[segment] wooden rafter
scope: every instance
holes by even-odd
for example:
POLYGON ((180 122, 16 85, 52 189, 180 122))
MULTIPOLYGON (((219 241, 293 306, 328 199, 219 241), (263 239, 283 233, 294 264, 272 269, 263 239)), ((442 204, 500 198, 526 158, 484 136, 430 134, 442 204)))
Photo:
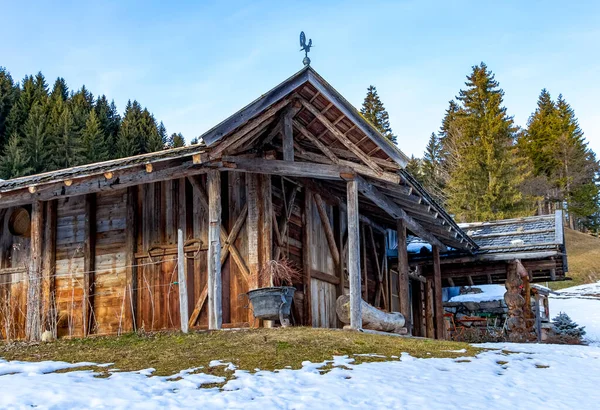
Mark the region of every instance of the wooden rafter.
POLYGON ((376 172, 383 172, 382 168, 376 163, 357 146, 343 133, 338 129, 317 109, 311 104, 304 100, 301 100, 301 102, 329 131, 345 146, 355 154, 368 166, 376 172))
POLYGON ((290 177, 307 177, 321 179, 342 179, 342 175, 354 175, 352 168, 336 165, 315 164, 300 162, 293 162, 277 160, 268 160, 257 158, 222 157, 224 170, 237 171, 242 171, 252 173, 283 175, 290 177))
POLYGON ((330 225, 329 217, 326 212, 325 205, 321 197, 318 193, 314 193, 313 198, 317 207, 322 226, 324 230, 326 238, 335 266, 338 266, 340 262, 340 256, 331 224, 330 225))
POLYGON ((437 246, 443 251, 447 250, 446 246, 439 241, 436 237, 427 230, 394 202, 372 185, 368 183, 361 177, 357 176, 356 178, 360 192, 395 219, 403 219, 406 223, 407 228, 411 230, 413 233, 426 240, 431 244, 437 246))
POLYGON ((322 151, 329 160, 335 164, 339 164, 340 162, 339 158, 320 140, 315 136, 304 126, 300 123, 294 119, 293 124, 300 133, 304 136, 322 151))

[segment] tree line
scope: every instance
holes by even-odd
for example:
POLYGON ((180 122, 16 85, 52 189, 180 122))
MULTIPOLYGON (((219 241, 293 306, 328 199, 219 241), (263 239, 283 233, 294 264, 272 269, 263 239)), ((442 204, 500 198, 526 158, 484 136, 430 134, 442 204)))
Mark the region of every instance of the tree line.
MULTIPOLYGON (((485 64, 473 66, 463 89, 450 101, 438 131, 432 133, 422 157, 412 157, 406 169, 425 186, 438 202, 446 207, 459 222, 466 222, 501 219, 553 213, 557 209, 564 209, 571 228, 598 232, 600 228, 600 165, 593 150, 589 148, 574 111, 561 94, 554 100, 545 88, 541 91, 536 108, 523 128, 516 125, 503 104, 504 93, 493 73, 485 64)), ((375 88, 370 86, 360 113, 393 142, 396 138, 391 129, 388 115, 375 88)))
POLYGON ((0 154, 0 178, 6 179, 91 163, 141 154, 186 145, 182 133, 174 133, 169 136, 163 123, 157 121, 153 114, 136 100, 128 101, 125 111, 121 117, 114 102, 103 95, 96 97, 83 85, 79 90, 69 90, 64 78, 58 77, 50 89, 43 74, 26 75, 21 82, 14 81, 7 69, 0 66, 0 154))

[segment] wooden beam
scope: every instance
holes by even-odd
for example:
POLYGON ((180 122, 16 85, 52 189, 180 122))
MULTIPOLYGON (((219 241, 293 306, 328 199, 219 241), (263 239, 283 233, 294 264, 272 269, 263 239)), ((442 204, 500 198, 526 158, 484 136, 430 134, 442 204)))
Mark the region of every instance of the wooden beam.
POLYGON ((137 187, 130 187, 127 190, 126 208, 127 206, 126 217, 126 241, 125 247, 126 279, 127 290, 129 293, 130 301, 129 301, 131 320, 131 329, 137 332, 137 301, 138 303, 137 290, 138 286, 137 269, 135 255, 137 251, 137 233, 138 229, 137 206, 137 201, 138 191, 137 187))
POLYGON ((440 252, 437 246, 432 246, 433 258, 434 275, 433 279, 434 289, 435 334, 437 339, 444 339, 444 326, 442 288, 442 281, 440 261, 440 252))
POLYGON ((44 240, 42 265, 43 271, 42 275, 43 279, 42 300, 42 322, 43 330, 50 330, 54 331, 53 337, 56 337, 56 331, 53 325, 57 319, 55 287, 56 259, 56 237, 57 215, 57 201, 49 201, 45 203, 46 213, 44 221, 44 240))
POLYGON ((359 191, 395 219, 401 219, 405 221, 407 228, 417 235, 431 244, 438 247, 443 251, 447 251, 446 246, 442 243, 432 234, 424 228, 395 203, 372 185, 368 183, 361 177, 358 175, 356 179, 359 191))
POLYGON ((283 157, 284 161, 294 161, 294 147, 293 128, 293 124, 292 126, 294 112, 288 107, 284 113, 282 119, 282 129, 283 157))
POLYGON ((95 282, 95 250, 96 228, 96 198, 95 194, 89 194, 85 196, 85 216, 84 241, 83 290, 83 301, 82 305, 83 321, 83 335, 86 336, 93 332, 94 324, 94 304, 95 282))
POLYGON ((222 158, 224 170, 235 171, 241 171, 251 173, 259 173, 279 175, 283 175, 289 177, 307 177, 321 179, 342 179, 340 174, 354 174, 352 168, 334 165, 316 164, 301 162, 292 162, 277 160, 269 160, 257 158, 224 157, 222 158))
POLYGON ((188 303, 187 280, 185 269, 184 237, 183 231, 180 226, 178 230, 177 243, 178 247, 177 262, 179 297, 180 328, 183 333, 188 333, 188 303))
MULTIPOLYGON (((273 213, 271 175, 265 174, 259 175, 260 190, 259 194, 260 208, 260 251, 259 255, 260 259, 260 267, 264 266, 273 259, 272 249, 273 243, 273 230, 274 226, 272 217, 273 213)), ((271 286, 274 284, 270 283, 267 285, 271 286)), ((260 284, 262 286, 268 284, 260 284)))
POLYGON ((209 248, 207 257, 208 275, 208 296, 209 318, 209 329, 213 330, 222 328, 222 296, 221 273, 221 238, 220 234, 221 220, 221 185, 220 172, 215 170, 207 173, 207 184, 209 207, 208 246, 209 248))
POLYGON ((434 292, 434 281, 432 277, 428 277, 425 287, 425 311, 426 337, 431 338, 435 338, 435 324, 434 301, 435 297, 434 292))
POLYGON ((311 190, 305 186, 304 194, 303 227, 302 243, 304 282, 304 313, 305 319, 304 324, 307 326, 312 326, 312 297, 311 293, 312 271, 312 204, 313 202, 311 190))
POLYGON ((26 332, 27 339, 31 341, 37 341, 41 340, 42 332, 41 302, 42 286, 42 245, 43 223, 43 207, 41 202, 37 201, 32 204, 31 219, 30 254, 29 268, 27 286, 26 332))
POLYGON ((398 281, 398 292, 400 304, 400 312, 405 317, 406 327, 411 333, 411 308, 409 290, 409 267, 407 249, 407 242, 406 237, 407 233, 406 228, 406 223, 401 218, 397 222, 397 239, 398 261, 398 270, 399 274, 398 281))
POLYGON ((340 282, 339 278, 333 275, 321 272, 316 270, 312 270, 311 274, 311 278, 317 279, 337 286, 340 282))
POLYGON ((315 193, 313 197, 320 217, 322 226, 324 230, 326 238, 335 266, 338 266, 340 262, 340 256, 339 251, 336 244, 334 235, 333 230, 330 223, 329 217, 326 212, 325 205, 321 197, 318 193, 315 193))
POLYGON ((200 165, 194 165, 191 160, 182 163, 148 173, 144 171, 143 165, 137 165, 118 172, 113 179, 107 180, 102 173, 75 181, 69 186, 64 185, 62 181, 46 184, 38 188, 34 195, 25 188, 3 193, 0 202, 0 207, 4 208, 29 204, 37 200, 44 201, 101 192, 113 191, 144 184, 163 181, 181 177, 196 175, 206 173, 211 169, 200 165))
POLYGON ((194 327, 200 315, 200 313, 206 301, 208 293, 208 288, 207 283, 203 288, 193 311, 188 322, 188 327, 194 327))
POLYGON ((345 146, 361 159, 364 163, 376 172, 383 172, 382 168, 376 163, 346 136, 339 130, 313 105, 302 99, 301 102, 305 107, 309 111, 316 117, 317 117, 322 124, 345 146))
POLYGON ((366 247, 366 243, 365 224, 360 224, 361 248, 361 264, 362 282, 361 286, 362 292, 362 298, 369 304, 368 293, 368 272, 366 247))
POLYGON ((315 136, 304 126, 300 123, 294 119, 293 123, 294 127, 299 130, 302 135, 303 135, 317 147, 329 160, 335 164, 339 164, 340 162, 339 158, 319 139, 315 136))
POLYGON ((256 117, 243 126, 236 132, 230 135, 225 139, 223 140, 211 150, 209 157, 213 159, 220 157, 224 151, 240 141, 248 134, 257 128, 258 128, 271 118, 282 108, 291 102, 289 99, 283 99, 273 105, 261 114, 256 117))
POLYGON ((360 257, 359 211, 358 198, 358 182, 350 179, 347 183, 347 202, 348 224, 348 266, 350 290, 350 328, 357 330, 362 328, 361 297, 360 257))

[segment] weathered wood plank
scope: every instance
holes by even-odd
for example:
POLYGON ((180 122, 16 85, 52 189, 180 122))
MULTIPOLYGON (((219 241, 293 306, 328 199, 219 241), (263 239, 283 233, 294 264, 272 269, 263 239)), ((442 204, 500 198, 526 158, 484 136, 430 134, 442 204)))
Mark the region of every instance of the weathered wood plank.
POLYGON ((27 289, 26 332, 26 336, 28 340, 35 341, 41 340, 42 331, 41 304, 42 282, 42 245, 43 223, 43 206, 41 202, 36 201, 32 205, 31 220, 30 262, 29 267, 27 289))
POLYGON ((334 234, 330 222, 329 217, 326 211, 324 202, 319 194, 315 193, 313 196, 321 222, 322 226, 324 230, 329 248, 335 265, 338 266, 340 262, 340 254, 336 243, 334 234))
POLYGON ((353 329, 362 329, 361 301, 360 255, 359 209, 358 200, 358 183, 355 179, 347 181, 347 206, 348 228, 348 267, 350 290, 350 327, 353 329))
POLYGON ((444 339, 444 320, 443 313, 444 315, 442 292, 442 282, 440 260, 439 249, 436 245, 432 247, 433 255, 433 261, 434 275, 433 279, 434 283, 434 303, 435 325, 435 334, 437 339, 444 339))
POLYGON ((292 124, 294 112, 289 106, 284 113, 282 118, 283 128, 282 138, 283 146, 283 157, 284 161, 294 161, 294 149, 293 126, 292 124))
POLYGON ((312 193, 309 189, 305 187, 304 194, 303 227, 302 244, 304 280, 304 311, 305 325, 310 326, 312 325, 312 297, 311 293, 312 281, 312 258, 311 254, 312 246, 312 217, 312 205, 313 201, 312 197, 312 193))
POLYGON ((301 162, 292 162, 277 160, 269 160, 258 158, 252 158, 223 156, 221 160, 223 164, 223 170, 236 171, 241 171, 251 173, 260 173, 278 175, 283 175, 289 177, 308 177, 322 179, 334 179, 338 180, 342 179, 340 174, 354 174, 352 168, 335 165, 317 164, 301 162))
MULTIPOLYGON (((43 261, 42 262, 43 272, 42 322, 43 330, 55 330, 54 324, 56 320, 55 276, 56 271, 55 267, 56 259, 56 238, 57 216, 57 201, 49 201, 45 203, 46 211, 44 231, 43 261)), ((55 333, 53 336, 56 337, 55 333)))
POLYGON ((206 301, 208 293, 208 287, 209 286, 205 285, 202 290, 192 313, 188 322, 188 326, 190 327, 194 327, 200 315, 200 313, 206 301))
POLYGON ((208 244, 209 248, 208 255, 208 289, 209 323, 209 329, 220 329, 222 325, 222 303, 221 252, 221 237, 220 233, 221 223, 221 184, 219 171, 210 171, 207 176, 207 183, 209 207, 209 223, 208 244))
POLYGON ((82 307, 83 317, 83 335, 86 336, 94 331, 94 310, 95 276, 95 253, 96 231, 96 198, 95 194, 89 194, 85 196, 85 237, 83 253, 84 253, 83 293, 83 303, 82 307))
POLYGON ((410 314, 411 309, 409 291, 409 267, 407 250, 406 231, 406 223, 401 219, 397 221, 397 239, 398 261, 398 270, 399 274, 398 289, 398 293, 400 301, 400 312, 405 316, 406 326, 409 332, 411 331, 410 314))
POLYGON ((305 127, 300 123, 294 119, 293 124, 297 129, 322 152, 329 160, 335 164, 340 164, 340 159, 319 139, 315 136, 305 127))
POLYGON ((178 230, 178 245, 177 266, 178 276, 179 298, 180 328, 183 333, 188 333, 188 301, 187 280, 185 268, 184 239, 184 234, 181 226, 178 230))

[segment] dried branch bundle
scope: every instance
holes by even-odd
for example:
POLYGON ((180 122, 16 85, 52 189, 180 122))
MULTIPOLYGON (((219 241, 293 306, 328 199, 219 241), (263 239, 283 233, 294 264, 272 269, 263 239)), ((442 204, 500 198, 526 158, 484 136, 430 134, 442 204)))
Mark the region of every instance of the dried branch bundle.
POLYGON ((284 258, 279 260, 270 260, 264 264, 259 272, 259 279, 260 283, 272 286, 291 286, 295 283, 302 282, 302 271, 292 262, 288 259, 284 258))

